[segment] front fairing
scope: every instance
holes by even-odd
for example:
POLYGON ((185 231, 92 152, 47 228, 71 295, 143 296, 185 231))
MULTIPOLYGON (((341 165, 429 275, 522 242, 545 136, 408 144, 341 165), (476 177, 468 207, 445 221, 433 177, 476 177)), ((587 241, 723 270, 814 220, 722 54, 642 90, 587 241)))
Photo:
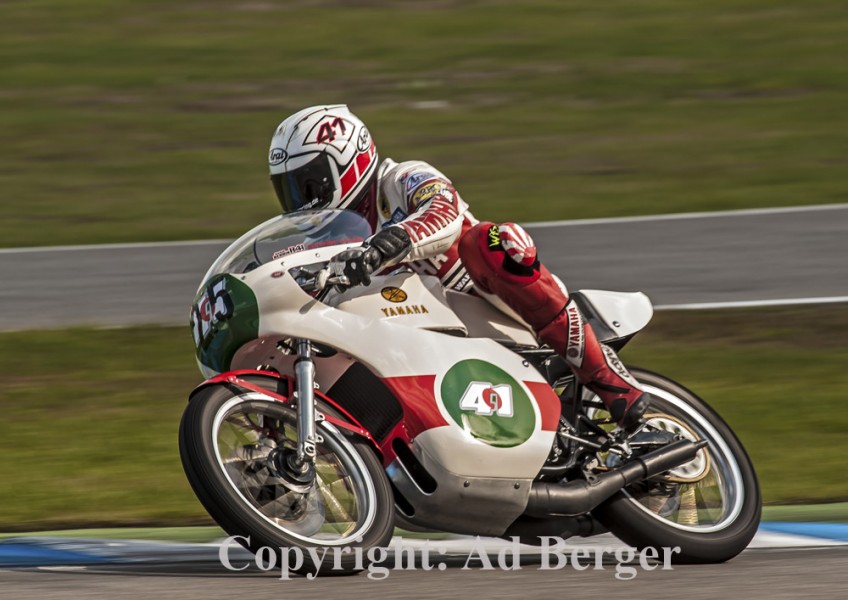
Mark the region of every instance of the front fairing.
POLYGON ((262 302, 258 294, 295 296, 286 302, 293 308, 308 299, 297 286, 284 285, 258 290, 255 283, 265 278, 280 279, 285 273, 282 259, 289 258, 298 264, 325 261, 344 248, 359 245, 372 234, 372 228, 364 218, 349 210, 306 211, 274 217, 254 228, 232 243, 216 260, 206 274, 198 289, 190 314, 190 322, 198 364, 205 375, 229 370, 234 355, 241 346, 258 337, 262 328, 262 302), (251 276, 258 273, 266 273, 258 277, 251 276))

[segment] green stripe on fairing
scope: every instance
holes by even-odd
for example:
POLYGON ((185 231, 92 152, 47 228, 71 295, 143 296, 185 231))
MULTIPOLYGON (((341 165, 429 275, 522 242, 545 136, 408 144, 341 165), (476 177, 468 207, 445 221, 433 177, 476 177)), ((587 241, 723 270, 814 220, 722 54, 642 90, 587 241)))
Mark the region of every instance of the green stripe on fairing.
MULTIPOLYGON (((238 349, 247 342, 258 337, 259 325, 259 312, 256 298, 250 287, 231 275, 216 275, 203 285, 195 300, 195 307, 201 301, 209 289, 216 285, 223 279, 225 283, 225 289, 233 305, 232 314, 228 319, 214 321, 211 329, 196 346, 196 354, 199 361, 204 365, 218 372, 229 371, 233 357, 238 349)), ((193 330, 195 325, 193 312, 191 326, 193 330)))

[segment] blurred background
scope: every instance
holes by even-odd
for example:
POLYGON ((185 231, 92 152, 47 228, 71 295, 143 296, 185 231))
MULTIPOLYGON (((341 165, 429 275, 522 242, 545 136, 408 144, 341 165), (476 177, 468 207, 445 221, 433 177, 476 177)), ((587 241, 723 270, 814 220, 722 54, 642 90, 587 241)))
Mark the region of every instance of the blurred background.
MULTIPOLYGON (((315 103, 347 103, 369 126, 382 157, 430 161, 451 178, 478 218, 520 222, 841 203, 848 201, 848 61, 848 7, 842 2, 799 3, 780 0, 625 1, 429 1, 91 0, 6 0, 0 2, 0 248, 232 238, 279 211, 266 175, 269 136, 284 116, 315 103)), ((103 327, 94 321, 85 328, 0 331, 0 532, 117 525, 184 525, 210 522, 185 481, 177 454, 177 427, 188 393, 199 381, 188 326, 103 327)), ((768 505, 848 501, 844 469, 848 348, 845 304, 815 306, 662 312, 623 358, 680 380, 711 402, 738 433, 755 461, 768 505)), ((15 279, 2 282, 7 295, 15 279)))

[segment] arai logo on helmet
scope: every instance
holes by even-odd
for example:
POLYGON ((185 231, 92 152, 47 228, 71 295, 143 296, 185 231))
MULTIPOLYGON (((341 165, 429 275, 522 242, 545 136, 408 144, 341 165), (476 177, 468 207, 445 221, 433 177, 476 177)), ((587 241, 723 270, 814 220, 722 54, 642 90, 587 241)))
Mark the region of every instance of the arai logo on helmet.
POLYGON ((286 161, 288 157, 287 153, 284 149, 280 148, 271 148, 269 155, 269 163, 272 167, 280 164, 286 161))
POLYGON ((370 143, 370 135, 367 129, 364 126, 360 128, 357 139, 357 150, 360 152, 364 152, 369 149, 370 143))

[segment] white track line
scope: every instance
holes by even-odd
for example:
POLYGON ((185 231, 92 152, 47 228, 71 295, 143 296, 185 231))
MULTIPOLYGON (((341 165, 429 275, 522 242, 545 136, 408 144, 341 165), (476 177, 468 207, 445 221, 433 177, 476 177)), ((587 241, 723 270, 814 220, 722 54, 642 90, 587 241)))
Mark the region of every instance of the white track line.
POLYGON ((125 249, 144 249, 174 247, 184 247, 210 245, 218 244, 223 245, 230 243, 234 240, 222 239, 210 239, 208 240, 194 240, 180 241, 101 244, 72 245, 10 248, 0 249, 0 254, 16 254, 46 252, 67 252, 97 250, 107 251, 125 249))
POLYGON ((678 220, 693 220, 709 218, 756 216, 775 214, 844 210, 848 210, 848 204, 835 204, 749 209, 704 212, 677 213, 624 217, 601 218, 536 222, 521 224, 525 227, 532 228, 567 227, 593 225, 678 220))
POLYGON ((734 308, 759 307, 805 305, 820 304, 843 303, 848 302, 848 296, 836 296, 832 297, 822 297, 804 298, 763 300, 699 303, 659 305, 654 306, 654 310, 700 310, 734 308))

